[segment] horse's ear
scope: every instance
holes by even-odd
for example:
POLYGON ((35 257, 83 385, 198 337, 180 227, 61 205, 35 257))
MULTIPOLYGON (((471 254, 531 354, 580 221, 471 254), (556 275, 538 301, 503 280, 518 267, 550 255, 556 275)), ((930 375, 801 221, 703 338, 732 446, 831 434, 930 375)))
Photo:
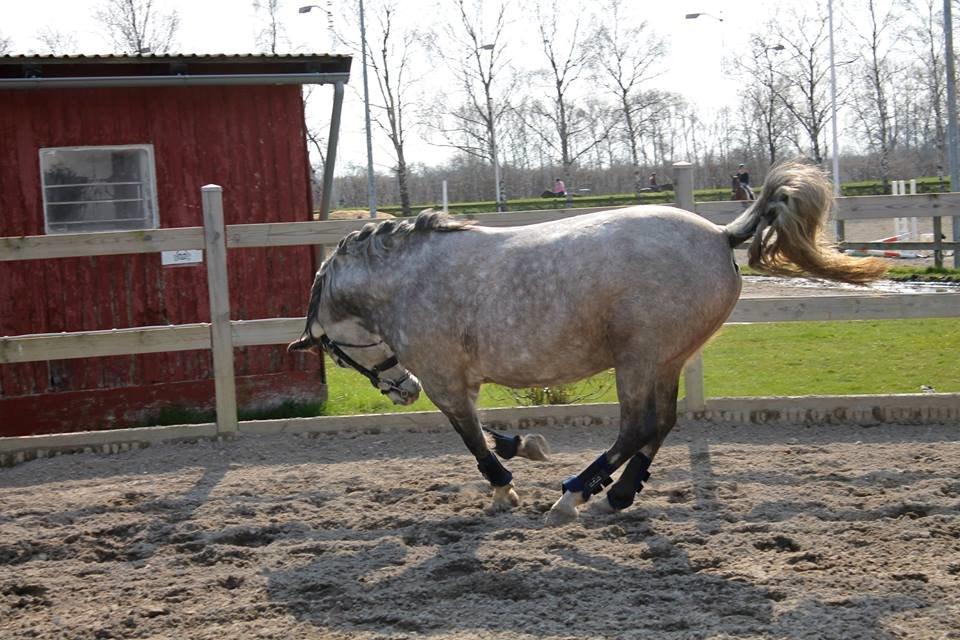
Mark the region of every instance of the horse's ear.
POLYGON ((287 352, 306 351, 316 354, 319 354, 319 350, 313 337, 308 333, 298 339, 288 344, 287 352))

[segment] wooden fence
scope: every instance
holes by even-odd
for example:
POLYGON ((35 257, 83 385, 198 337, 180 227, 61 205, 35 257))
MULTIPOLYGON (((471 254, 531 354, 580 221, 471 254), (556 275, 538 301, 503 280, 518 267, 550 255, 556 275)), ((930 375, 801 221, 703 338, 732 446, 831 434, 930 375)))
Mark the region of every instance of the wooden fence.
MULTIPOLYGON (((210 185, 203 188, 204 227, 0 238, 0 262, 195 249, 205 250, 212 322, 191 324, 50 334, 33 334, 0 338, 0 364, 88 357, 204 349, 213 351, 217 425, 191 425, 0 439, 0 454, 68 442, 73 447, 111 442, 129 440, 133 431, 140 440, 150 441, 230 434, 239 431, 233 372, 233 347, 284 344, 299 336, 305 319, 299 317, 239 321, 230 319, 226 256, 229 248, 336 244, 345 234, 364 225, 366 220, 224 225, 221 187, 210 185)), ((741 299, 728 322, 733 323, 945 317, 960 316, 960 293, 741 299)), ((916 216, 960 203, 960 193, 913 196, 871 196, 842 199, 839 207, 840 219, 916 216), (919 203, 919 210, 906 209, 910 203, 919 203)), ((692 203, 692 169, 683 162, 676 165, 678 204, 721 224, 733 219, 746 207, 741 202, 692 203)), ((562 210, 471 215, 480 225, 493 226, 523 225, 581 215, 598 209, 562 210)), ((702 362, 698 357, 689 364, 685 373, 685 410, 694 411, 711 408, 704 394, 702 362)))

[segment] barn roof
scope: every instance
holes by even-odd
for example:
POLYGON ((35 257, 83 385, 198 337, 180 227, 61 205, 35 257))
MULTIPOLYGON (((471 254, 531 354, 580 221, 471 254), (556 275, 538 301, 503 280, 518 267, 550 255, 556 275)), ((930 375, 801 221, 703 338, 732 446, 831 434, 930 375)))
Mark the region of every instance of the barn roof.
POLYGON ((348 82, 352 58, 347 55, 321 54, 159 54, 124 55, 107 54, 62 56, 42 55, 18 55, 0 56, 0 89, 28 89, 62 87, 206 85, 296 84, 323 84, 348 82))

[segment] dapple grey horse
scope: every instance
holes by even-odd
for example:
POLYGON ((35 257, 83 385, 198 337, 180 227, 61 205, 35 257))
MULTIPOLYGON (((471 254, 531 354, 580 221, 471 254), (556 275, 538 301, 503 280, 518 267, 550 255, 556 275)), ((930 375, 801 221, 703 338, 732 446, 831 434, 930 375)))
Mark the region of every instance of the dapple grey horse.
POLYGON ((823 220, 833 202, 829 184, 817 167, 791 162, 771 171, 759 200, 728 226, 718 226, 690 212, 664 206, 638 206, 515 228, 487 228, 423 212, 414 223, 390 220, 349 234, 319 269, 313 284, 305 332, 290 350, 324 348, 339 365, 354 367, 397 404, 413 402, 422 388, 453 424, 494 489, 494 510, 520 504, 510 473, 499 460, 517 455, 540 456, 536 440, 492 433, 486 438, 475 407, 480 386, 488 381, 511 387, 547 386, 576 381, 613 367, 621 412, 619 435, 613 445, 579 474, 562 482, 562 495, 548 513, 548 522, 561 523, 577 518, 579 506, 609 486, 605 499, 591 503, 597 512, 613 512, 629 506, 649 475, 649 466, 675 421, 679 378, 684 365, 723 324, 738 300, 742 283, 732 249, 750 239, 750 265, 769 274, 810 275, 860 284, 880 277, 886 266, 878 260, 849 258, 827 246, 822 237, 823 220), (621 467, 625 467, 615 484, 611 476, 621 467))

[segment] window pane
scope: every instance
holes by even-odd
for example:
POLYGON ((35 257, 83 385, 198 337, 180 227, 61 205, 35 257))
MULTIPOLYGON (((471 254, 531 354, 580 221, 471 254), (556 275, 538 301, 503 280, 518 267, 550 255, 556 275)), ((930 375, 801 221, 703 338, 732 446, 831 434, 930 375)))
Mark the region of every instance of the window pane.
POLYGON ((43 176, 47 229, 52 233, 155 228, 155 200, 153 192, 153 164, 149 146, 139 147, 58 148, 41 150, 41 165, 43 176))

